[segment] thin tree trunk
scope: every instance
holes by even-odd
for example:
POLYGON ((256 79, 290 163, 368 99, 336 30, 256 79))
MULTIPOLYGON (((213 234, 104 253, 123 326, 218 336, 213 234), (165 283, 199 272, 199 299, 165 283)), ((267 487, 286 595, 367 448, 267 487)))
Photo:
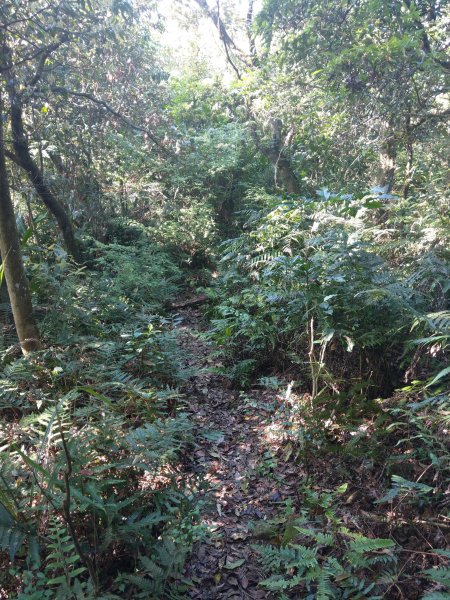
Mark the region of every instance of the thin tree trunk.
POLYGON ((379 152, 379 164, 375 182, 376 186, 383 189, 388 193, 390 193, 394 187, 396 166, 397 150, 392 127, 388 124, 385 124, 382 128, 380 135, 381 140, 379 152))
POLYGON ((73 258, 77 262, 82 262, 82 257, 78 241, 76 238, 71 220, 64 207, 55 196, 45 181, 43 176, 30 154, 28 143, 23 127, 22 106, 20 101, 14 93, 11 93, 11 125, 13 140, 13 145, 18 161, 27 174, 37 193, 40 197, 45 205, 55 218, 61 231, 67 251, 73 258))
POLYGON ((25 200, 27 207, 30 224, 30 226, 33 232, 33 235, 37 244, 40 245, 40 240, 31 206, 30 197, 29 193, 25 192, 25 200))
POLYGON ((264 146, 260 140, 257 132, 255 123, 252 124, 250 130, 255 144, 260 152, 270 161, 274 168, 275 172, 275 182, 278 187, 278 179, 282 187, 290 194, 299 195, 301 192, 301 187, 290 160, 286 155, 284 148, 286 144, 287 136, 284 143, 282 137, 282 121, 279 119, 273 119, 271 123, 272 133, 272 138, 270 146, 264 146))
POLYGON ((248 5, 246 20, 246 29, 250 52, 251 60, 253 67, 257 66, 258 60, 256 45, 255 36, 253 29, 254 2, 254 0, 249 0, 248 5))
POLYGON ((6 281, 17 334, 23 353, 27 354, 39 348, 40 344, 38 330, 33 314, 31 298, 23 263, 14 210, 11 198, 4 150, 3 121, 3 109, 2 100, 0 95, 0 251, 4 268, 4 274, 6 281))
POLYGON ((404 180, 403 189, 403 196, 405 199, 408 197, 413 178, 414 170, 414 148, 410 117, 408 115, 406 123, 406 138, 405 147, 407 156, 407 160, 405 168, 404 180))

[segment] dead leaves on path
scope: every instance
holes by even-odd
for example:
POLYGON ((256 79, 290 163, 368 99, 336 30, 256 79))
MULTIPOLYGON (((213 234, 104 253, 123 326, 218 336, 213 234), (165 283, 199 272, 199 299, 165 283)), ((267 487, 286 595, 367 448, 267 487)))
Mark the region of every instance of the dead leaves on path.
MULTIPOLYGON (((302 484, 317 494, 331 493, 345 481, 349 486, 340 498, 339 520, 353 531, 372 537, 392 537, 403 547, 400 551, 407 559, 399 564, 403 587, 391 586, 389 598, 416 600, 421 597, 419 571, 433 564, 426 560, 431 554, 426 544, 444 548, 445 538, 439 527, 431 531, 427 525, 416 525, 415 518, 402 521, 400 515, 390 514, 377 505, 384 468, 377 470, 372 462, 364 457, 355 461, 345 456, 338 460, 335 454, 311 451, 299 461, 299 432, 304 426, 304 403, 308 404, 308 395, 296 396, 288 386, 289 393, 282 396, 269 389, 256 389, 240 393, 229 388, 229 381, 220 374, 220 362, 213 349, 204 340, 205 324, 197 311, 190 307, 183 309, 184 322, 177 328, 179 344, 185 357, 185 366, 192 375, 183 390, 192 417, 197 426, 197 444, 188 467, 194 473, 200 473, 209 486, 202 518, 211 533, 210 538, 197 544, 185 572, 185 578, 192 582, 187 596, 195 600, 277 598, 272 593, 257 586, 265 577, 260 571, 257 557, 251 548, 254 543, 263 542, 278 546, 282 543, 288 529, 285 514, 279 528, 273 526, 288 500, 298 513, 305 500, 298 495, 302 484)), ((323 427, 334 444, 346 441, 338 439, 333 423, 324 422, 323 427)), ((373 424, 364 423, 369 436, 373 424)))
POLYGON ((198 445, 193 454, 192 470, 203 473, 210 486, 209 499, 202 517, 211 532, 211 538, 197 545, 184 575, 193 582, 188 595, 196 600, 231 599, 259 599, 272 597, 267 591, 258 588, 258 582, 263 578, 251 545, 258 541, 258 534, 252 531, 252 525, 274 516, 283 500, 294 495, 302 474, 298 468, 287 462, 287 458, 270 449, 263 433, 269 412, 266 407, 273 405, 274 392, 257 391, 251 401, 244 403, 236 391, 230 390, 226 379, 213 372, 219 361, 214 358, 211 348, 196 335, 192 335, 192 328, 200 329, 203 325, 196 312, 189 307, 185 312, 185 325, 179 328, 179 344, 186 358, 184 366, 196 374, 187 382, 183 392, 188 400, 190 412, 198 427, 198 445))

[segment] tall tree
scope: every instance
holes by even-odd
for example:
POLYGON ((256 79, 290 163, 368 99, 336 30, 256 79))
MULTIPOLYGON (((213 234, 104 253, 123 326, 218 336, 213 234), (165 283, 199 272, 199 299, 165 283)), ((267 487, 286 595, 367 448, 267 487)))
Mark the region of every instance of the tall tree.
MULTIPOLYGON (((407 194, 413 169, 414 146, 449 117, 450 112, 440 100, 448 88, 449 62, 446 58, 447 40, 446 29, 449 7, 448 0, 438 3, 433 0, 407 0, 393 3, 389 0, 350 2, 330 0, 266 0, 257 18, 258 30, 272 69, 272 78, 276 75, 290 96, 275 94, 272 103, 278 106, 281 97, 285 105, 278 109, 289 116, 299 130, 318 139, 322 130, 325 140, 332 133, 335 143, 341 139, 351 151, 349 164, 358 163, 363 155, 371 154, 367 182, 390 190, 394 187, 398 190, 403 182, 409 182, 402 187, 407 194), (315 122, 308 134, 306 117, 312 104, 315 122), (404 169, 403 177, 399 177, 400 168, 404 169)), ((325 157, 330 165, 329 148, 324 144, 325 157)), ((259 86, 266 87, 264 79, 260 77, 259 86)), ((270 82, 266 94, 270 93, 270 82)))
MULTIPOLYGON (((258 117, 253 106, 253 96, 248 97, 247 107, 250 123, 250 131, 256 146, 261 153, 272 165, 275 175, 274 179, 276 187, 281 187, 291 194, 299 194, 301 190, 300 183, 289 155, 289 144, 292 136, 290 131, 285 132, 282 121, 277 114, 271 115, 270 120, 271 138, 268 144, 262 141, 258 126, 258 117)), ((248 44, 248 52, 243 51, 230 34, 223 17, 220 3, 216 4, 215 8, 211 8, 206 0, 195 0, 195 2, 216 27, 226 55, 227 61, 233 69, 238 79, 242 80, 242 71, 253 71, 258 72, 263 61, 258 52, 253 31, 254 5, 253 0, 249 0, 247 10, 245 22, 245 33, 248 44)))
POLYGON ((55 52, 72 39, 72 27, 77 17, 81 17, 80 9, 65 0, 60 0, 54 5, 27 0, 20 5, 8 4, 0 8, 0 28, 2 32, 2 57, 0 67, 4 88, 8 93, 10 104, 11 130, 14 152, 8 151, 8 156, 23 168, 39 196, 58 223, 68 252, 77 261, 81 260, 79 245, 76 239, 70 216, 63 204, 51 190, 30 152, 28 137, 25 130, 23 116, 25 104, 33 103, 40 93, 39 88, 43 79, 48 75, 49 62, 54 56, 55 52))
POLYGON ((39 332, 34 318, 30 293, 22 258, 20 243, 12 201, 10 193, 8 176, 5 159, 4 128, 4 115, 3 100, 0 89, 0 250, 3 266, 4 275, 6 280, 14 321, 22 352, 26 354, 39 348, 39 332))
MULTIPOLYGON (((97 192, 86 198, 85 192, 71 194, 77 182, 87 181, 99 188, 93 165, 95 158, 91 149, 104 151, 104 131, 121 122, 123 128, 140 132, 153 147, 164 152, 162 145, 147 125, 154 124, 150 111, 144 110, 142 96, 136 97, 136 78, 142 69, 137 68, 136 59, 142 60, 144 53, 123 40, 137 23, 131 4, 125 1, 93 0, 89 2, 66 0, 49 3, 43 0, 25 0, 18 5, 10 3, 0 9, 0 27, 4 32, 4 48, 0 70, 10 102, 12 146, 7 155, 23 169, 41 200, 56 220, 68 252, 78 263, 83 259, 72 218, 73 214, 81 215, 83 206, 68 205, 68 198, 82 198, 88 213, 100 214, 97 192), (36 123, 46 121, 46 143, 53 148, 43 156, 41 139, 38 140, 36 123), (65 152, 75 156, 76 176, 64 168, 67 161, 61 159, 56 166, 53 159, 58 156, 63 157, 65 152), (70 193, 63 195, 51 179, 55 169, 70 193), (67 124, 67 116, 71 115, 71 106, 80 113, 76 126, 67 124), (33 146, 37 141, 40 149, 39 162, 33 152, 33 146), (97 65, 101 55, 105 72, 99 72, 97 65), (130 70, 123 78, 123 65, 130 70), (82 140, 81 146, 75 147, 74 140, 82 140), (134 123, 137 112, 141 123, 134 123), (132 78, 134 83, 130 86, 126 81, 132 78), (131 118, 125 115, 131 112, 131 118)), ((149 10, 153 3, 135 2, 136 9, 149 10)), ((150 48, 152 41, 146 40, 145 48, 150 48)))
POLYGON ((31 155, 27 138, 24 130, 23 121, 23 113, 22 104, 19 96, 12 85, 10 87, 10 104, 11 126, 13 145, 15 152, 13 158, 18 165, 23 168, 36 191, 46 207, 53 215, 56 220, 62 234, 67 251, 75 261, 82 262, 82 256, 79 243, 76 237, 72 221, 67 211, 46 182, 42 173, 31 155))

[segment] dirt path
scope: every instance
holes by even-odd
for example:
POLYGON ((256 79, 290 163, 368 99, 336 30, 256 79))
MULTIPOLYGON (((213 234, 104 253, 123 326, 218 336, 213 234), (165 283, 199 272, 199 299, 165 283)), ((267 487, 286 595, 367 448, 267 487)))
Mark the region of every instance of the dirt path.
MULTIPOLYGON (((296 393, 289 394, 289 386, 282 385, 282 393, 258 386, 244 393, 230 388, 228 379, 216 373, 221 365, 216 349, 199 335, 208 329, 199 309, 184 307, 179 311, 181 325, 177 326, 178 340, 185 366, 193 374, 183 389, 196 429, 197 445, 187 469, 193 473, 201 473, 208 486, 200 518, 213 534, 195 546, 184 575, 194 583, 186 596, 195 600, 238 599, 277 599, 278 595, 270 593, 259 585, 265 576, 260 569, 255 544, 281 544, 287 523, 304 505, 305 497, 301 487, 328 494, 344 483, 347 487, 336 503, 336 517, 354 532, 369 538, 390 538, 395 542, 398 559, 392 585, 387 585, 383 599, 420 599, 425 588, 432 589, 428 581, 416 574, 441 560, 432 548, 446 548, 445 529, 417 519, 416 511, 406 508, 404 522, 387 521, 385 506, 377 503, 385 465, 381 462, 375 467, 367 464, 365 456, 338 462, 335 453, 310 453, 303 461, 298 460, 298 434, 295 430, 302 418, 296 393), (283 512, 289 499, 294 513, 283 512), (205 432, 216 433, 205 438, 205 432)), ((359 571, 348 565, 347 569, 366 585, 366 571, 359 571)), ((337 559, 341 561, 346 545, 342 543, 335 550, 337 559)), ((287 597, 300 599, 295 590, 285 592, 287 597)), ((322 515, 320 506, 314 516, 322 515)), ((326 519, 316 521, 326 525, 326 519)))
POLYGON ((294 482, 299 474, 283 465, 281 474, 277 461, 276 450, 267 438, 266 420, 276 404, 276 393, 259 390, 242 395, 238 391, 230 389, 226 379, 211 372, 211 368, 219 366, 220 362, 214 355, 214 348, 197 337, 205 326, 198 310, 186 309, 179 312, 183 320, 179 330, 179 344, 185 357, 185 366, 196 372, 184 389, 193 418, 200 430, 217 432, 216 440, 198 439, 199 446, 195 452, 192 470, 204 473, 206 480, 211 485, 202 517, 214 533, 211 539, 196 546, 185 573, 195 584, 188 595, 192 598, 205 600, 214 599, 271 598, 268 592, 256 587, 262 578, 252 544, 261 542, 265 520, 273 516, 285 498, 295 496, 294 482))

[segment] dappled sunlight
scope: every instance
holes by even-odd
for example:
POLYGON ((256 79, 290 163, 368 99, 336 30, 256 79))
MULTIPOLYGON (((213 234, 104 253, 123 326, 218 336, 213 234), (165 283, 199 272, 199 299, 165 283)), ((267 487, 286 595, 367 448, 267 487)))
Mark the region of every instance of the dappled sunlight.
POLYGON ((450 115, 448 37, 450 2, 441 0, 3 0, 0 11, 0 598, 15 600, 103 599, 188 600, 321 600, 330 599, 441 600, 448 597, 450 320, 448 129, 450 115))

